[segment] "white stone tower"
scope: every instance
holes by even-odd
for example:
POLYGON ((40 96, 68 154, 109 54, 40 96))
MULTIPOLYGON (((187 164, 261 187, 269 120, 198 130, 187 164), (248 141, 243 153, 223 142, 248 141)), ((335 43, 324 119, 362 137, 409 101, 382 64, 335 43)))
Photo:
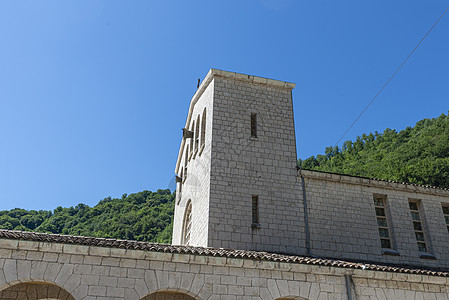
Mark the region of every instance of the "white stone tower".
POLYGON ((304 244, 305 234, 303 218, 302 200, 300 196, 300 184, 296 168, 297 163, 292 100, 292 90, 296 84, 281 81, 212 69, 211 69, 193 97, 190 106, 176 165, 176 172, 178 178, 173 235, 173 244, 300 254, 306 254, 304 244))

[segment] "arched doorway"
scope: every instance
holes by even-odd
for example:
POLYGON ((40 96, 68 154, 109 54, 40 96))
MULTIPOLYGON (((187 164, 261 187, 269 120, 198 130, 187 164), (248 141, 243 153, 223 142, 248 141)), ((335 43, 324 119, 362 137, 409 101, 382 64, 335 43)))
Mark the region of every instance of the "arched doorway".
POLYGON ((29 300, 76 300, 69 293, 62 288, 56 285, 48 283, 42 282, 27 282, 17 284, 0 291, 0 299, 11 300, 20 300, 24 299, 29 300))
POLYGON ((186 294, 178 292, 174 292, 166 291, 168 292, 163 291, 165 292, 156 292, 146 296, 140 300, 196 300, 196 299, 186 294))

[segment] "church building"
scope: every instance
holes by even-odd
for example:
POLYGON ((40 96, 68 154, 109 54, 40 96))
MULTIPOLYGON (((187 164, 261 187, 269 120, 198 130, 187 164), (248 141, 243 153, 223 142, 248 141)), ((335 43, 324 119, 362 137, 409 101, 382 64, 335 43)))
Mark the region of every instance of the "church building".
POLYGON ((298 169, 292 94, 296 84, 211 68, 191 100, 175 168, 177 186, 172 245, 122 240, 0 230, 0 299, 124 299, 147 300, 319 300, 449 299, 449 189, 298 169))

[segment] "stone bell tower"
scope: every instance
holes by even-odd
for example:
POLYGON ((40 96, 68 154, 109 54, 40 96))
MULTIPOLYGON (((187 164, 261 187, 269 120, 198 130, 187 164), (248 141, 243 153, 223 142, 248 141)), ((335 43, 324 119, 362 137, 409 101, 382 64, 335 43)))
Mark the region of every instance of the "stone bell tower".
POLYGON ((237 73, 211 69, 191 100, 176 165, 177 189, 173 234, 173 244, 297 254, 305 254, 304 244, 305 232, 302 220, 303 213, 300 195, 300 184, 296 175, 296 146, 293 115, 292 90, 296 84, 237 73))

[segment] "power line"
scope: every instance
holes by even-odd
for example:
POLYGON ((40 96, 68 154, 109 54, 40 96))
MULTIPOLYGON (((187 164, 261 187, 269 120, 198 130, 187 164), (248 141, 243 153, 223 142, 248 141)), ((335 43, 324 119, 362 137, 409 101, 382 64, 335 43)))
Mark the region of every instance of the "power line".
POLYGON ((449 7, 447 7, 445 11, 443 13, 428 31, 413 50, 410 53, 407 57, 402 63, 399 67, 388 80, 382 87, 374 97, 364 109, 358 116, 336 143, 335 146, 339 145, 338 144, 344 137, 355 124, 368 108, 374 101, 377 97, 389 83, 398 72, 411 56, 420 45, 425 39, 437 24, 449 9, 449 7))

